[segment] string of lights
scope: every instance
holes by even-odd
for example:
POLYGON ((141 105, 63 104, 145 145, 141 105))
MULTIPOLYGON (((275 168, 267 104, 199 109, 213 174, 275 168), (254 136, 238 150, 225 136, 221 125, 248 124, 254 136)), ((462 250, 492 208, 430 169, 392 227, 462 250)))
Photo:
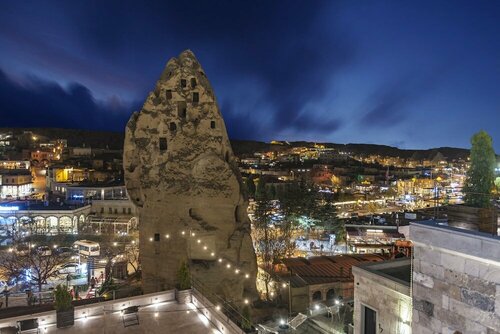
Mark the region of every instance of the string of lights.
MULTIPOLYGON (((209 248, 206 244, 202 243, 202 239, 198 238, 195 245, 199 246, 201 250, 210 254, 210 257, 214 258, 214 261, 224 266, 226 269, 230 270, 233 268, 232 270, 235 275, 241 275, 246 279, 250 279, 250 273, 244 271, 239 267, 230 261, 224 258, 220 257, 215 260, 216 256, 215 250, 209 248)), ((196 238, 196 232, 182 230, 180 232, 180 236, 186 238, 196 238)), ((171 233, 165 234, 165 239, 171 239, 172 235, 171 233)), ((152 242, 156 239, 150 236, 149 241, 152 242)), ((248 304, 248 299, 244 299, 245 304, 248 304)))

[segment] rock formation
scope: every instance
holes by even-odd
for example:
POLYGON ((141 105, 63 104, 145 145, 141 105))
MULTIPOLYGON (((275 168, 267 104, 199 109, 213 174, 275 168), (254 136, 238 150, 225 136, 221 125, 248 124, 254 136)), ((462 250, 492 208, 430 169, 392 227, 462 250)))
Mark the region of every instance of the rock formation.
POLYGON ((139 209, 140 257, 142 270, 143 288, 146 293, 175 287, 178 268, 183 260, 189 261, 191 275, 214 292, 236 303, 241 302, 245 298, 257 297, 255 283, 257 268, 255 255, 250 235, 250 225, 247 213, 248 205, 241 178, 230 144, 223 120, 210 84, 203 70, 193 53, 188 50, 169 60, 153 92, 149 94, 140 112, 135 112, 127 123, 124 147, 124 159, 125 181, 129 196, 139 209))

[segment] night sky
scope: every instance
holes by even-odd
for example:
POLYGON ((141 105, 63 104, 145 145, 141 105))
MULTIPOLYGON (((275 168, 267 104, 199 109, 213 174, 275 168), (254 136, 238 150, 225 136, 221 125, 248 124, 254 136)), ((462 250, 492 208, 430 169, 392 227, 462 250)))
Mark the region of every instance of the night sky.
POLYGON ((153 87, 168 59, 189 48, 196 54, 213 86, 231 138, 266 140, 275 139, 388 144, 402 148, 424 148, 442 146, 469 147, 469 137, 482 128, 492 135, 496 150, 500 153, 500 1, 319 1, 315 0, 293 1, 150 1, 13 1, 2 0, 0 7, 0 126, 44 126, 122 131, 132 111, 139 110, 147 94, 153 87))

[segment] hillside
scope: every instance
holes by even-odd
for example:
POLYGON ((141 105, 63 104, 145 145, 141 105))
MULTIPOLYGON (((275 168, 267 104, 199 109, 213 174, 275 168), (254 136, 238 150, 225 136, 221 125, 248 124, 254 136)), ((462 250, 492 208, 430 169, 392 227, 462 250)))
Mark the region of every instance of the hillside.
MULTIPOLYGON (((98 131, 75 129, 45 128, 0 128, 0 132, 6 132, 11 131, 15 134, 20 134, 24 131, 30 131, 37 135, 46 137, 52 139, 63 138, 68 140, 68 146, 73 147, 81 147, 84 145, 88 147, 116 149, 122 149, 124 140, 124 132, 98 131)), ((438 152, 448 159, 466 159, 469 154, 469 150, 460 148, 444 147, 434 148, 423 150, 401 149, 392 146, 371 144, 352 144, 320 143, 328 147, 334 148, 338 150, 350 152, 357 154, 377 154, 385 156, 420 159, 432 159, 438 152)), ((281 151, 290 146, 296 147, 301 146, 313 146, 315 143, 300 141, 287 143, 282 145, 248 140, 231 140, 232 145, 234 152, 237 156, 247 156, 251 155, 255 152, 270 151, 281 151)))

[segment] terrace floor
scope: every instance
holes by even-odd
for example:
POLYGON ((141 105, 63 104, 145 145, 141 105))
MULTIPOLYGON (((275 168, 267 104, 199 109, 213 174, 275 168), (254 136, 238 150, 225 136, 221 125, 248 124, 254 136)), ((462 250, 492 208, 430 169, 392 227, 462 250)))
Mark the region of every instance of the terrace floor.
POLYGON ((43 323, 39 324, 41 329, 40 333, 63 333, 67 334, 78 333, 87 333, 91 334, 104 333, 108 334, 121 333, 144 333, 151 334, 158 333, 207 334, 219 334, 220 332, 207 318, 196 310, 192 304, 180 304, 175 301, 166 302, 142 307, 138 311, 139 325, 124 327, 122 316, 119 311, 112 312, 108 312, 103 315, 93 316, 86 319, 76 319, 74 326, 63 329, 57 329, 55 325, 43 327, 43 323))

